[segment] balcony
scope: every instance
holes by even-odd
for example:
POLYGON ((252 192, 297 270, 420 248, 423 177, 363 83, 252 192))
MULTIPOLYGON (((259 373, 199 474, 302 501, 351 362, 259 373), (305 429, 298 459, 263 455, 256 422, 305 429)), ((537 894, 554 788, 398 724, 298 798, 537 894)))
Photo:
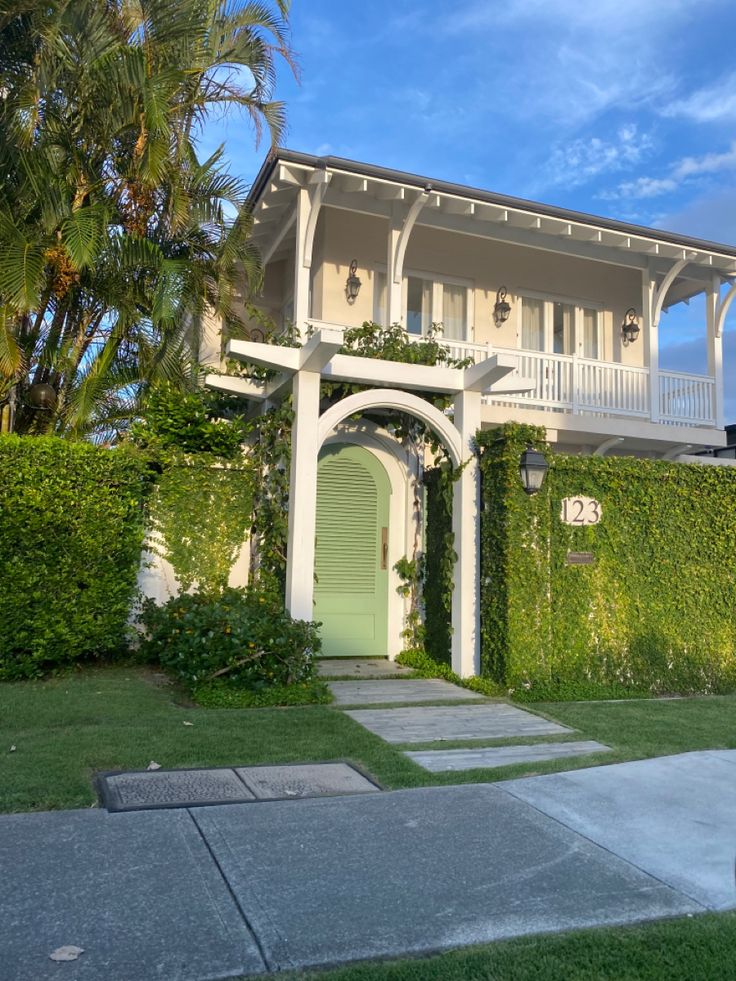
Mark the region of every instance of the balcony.
MULTIPOLYGON (((487 396, 485 402, 492 404, 609 417, 639 418, 652 422, 649 369, 587 359, 573 355, 549 354, 460 341, 442 342, 454 357, 480 359, 497 352, 517 357, 519 366, 515 374, 535 380, 535 387, 530 392, 511 396, 487 396)), ((659 398, 659 423, 715 428, 715 379, 707 376, 660 370, 658 374, 659 398)))
MULTIPOLYGON (((534 389, 522 394, 490 396, 483 397, 486 404, 589 416, 635 419, 675 426, 689 426, 716 429, 715 394, 715 379, 709 376, 660 370, 658 374, 658 418, 654 417, 650 388, 651 376, 650 369, 587 359, 574 355, 563 355, 498 347, 494 345, 455 340, 440 341, 454 358, 478 361, 498 353, 517 358, 518 368, 510 377, 516 375, 535 381, 534 389)), ((313 326, 346 329, 344 325, 310 320, 313 326)))

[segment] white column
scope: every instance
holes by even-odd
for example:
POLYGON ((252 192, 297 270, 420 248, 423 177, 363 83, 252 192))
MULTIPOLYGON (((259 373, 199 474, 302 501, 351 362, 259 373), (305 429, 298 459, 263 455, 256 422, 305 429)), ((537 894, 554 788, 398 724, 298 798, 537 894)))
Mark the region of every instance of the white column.
POLYGON ((395 268, 398 246, 403 225, 403 207, 394 202, 392 215, 389 221, 387 267, 387 322, 386 326, 402 323, 402 271, 395 268), (397 276, 399 281, 395 282, 397 276))
POLYGON ((317 491, 318 439, 320 372, 301 371, 294 376, 293 395, 294 421, 292 431, 288 525, 288 542, 285 604, 292 617, 309 621, 313 618, 313 601, 317 491))
POLYGON ((714 404, 713 408, 716 428, 721 429, 725 426, 723 379, 723 345, 722 334, 717 333, 717 314, 720 295, 719 282, 718 278, 714 276, 711 285, 705 294, 706 304, 706 318, 708 353, 708 374, 714 378, 714 404))
POLYGON ((464 391, 456 396, 454 420, 462 438, 463 462, 468 461, 454 486, 453 503, 453 522, 454 546, 457 554, 452 601, 452 670, 462 677, 477 675, 480 669, 479 580, 480 573, 479 560, 480 529, 479 524, 479 469, 474 447, 474 440, 481 423, 481 392, 464 391))
POLYGON ((642 271, 642 332, 647 354, 646 360, 649 371, 650 397, 650 418, 652 422, 660 422, 659 346, 658 323, 653 322, 653 311, 655 291, 655 285, 650 268, 642 271))
POLYGON ((310 267, 311 257, 306 255, 307 230, 311 208, 310 192, 305 188, 299 188, 296 206, 296 247, 294 288, 293 297, 294 323, 301 339, 305 339, 306 325, 310 315, 309 298, 311 271, 310 267))

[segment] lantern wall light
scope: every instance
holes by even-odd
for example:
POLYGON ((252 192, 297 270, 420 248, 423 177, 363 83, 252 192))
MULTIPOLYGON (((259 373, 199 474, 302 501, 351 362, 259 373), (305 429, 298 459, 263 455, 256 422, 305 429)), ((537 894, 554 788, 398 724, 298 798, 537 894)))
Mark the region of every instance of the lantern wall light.
POLYGON ((520 456, 519 469, 523 489, 529 496, 537 493, 541 488, 549 466, 545 456, 529 444, 520 456))
POLYGON ((635 341, 638 337, 640 330, 638 320, 638 316, 634 308, 629 308, 625 314, 621 329, 622 333, 623 343, 627 346, 635 341))
POLYGON ((51 411, 56 407, 57 399, 57 393, 53 386, 47 383, 36 383, 29 388, 28 393, 28 403, 35 409, 47 411, 51 411))
POLYGON ((496 326, 499 327, 508 320, 511 310, 511 305, 506 301, 507 293, 506 286, 502 286, 497 292, 496 300, 493 311, 493 316, 496 326))
POLYGON ((349 268, 349 275, 346 282, 345 292, 347 301, 350 304, 354 303, 359 293, 362 284, 357 275, 358 264, 356 259, 353 259, 349 268))

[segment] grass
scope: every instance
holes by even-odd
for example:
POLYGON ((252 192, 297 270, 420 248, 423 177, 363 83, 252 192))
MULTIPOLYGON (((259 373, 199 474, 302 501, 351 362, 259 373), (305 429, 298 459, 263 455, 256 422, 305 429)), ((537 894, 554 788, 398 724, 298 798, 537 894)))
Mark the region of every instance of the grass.
MULTIPOLYGON (((443 785, 494 780, 701 749, 736 748, 736 696, 650 701, 534 704, 533 710, 579 731, 561 739, 594 739, 614 748, 609 754, 459 773, 429 774, 402 755, 401 748, 382 742, 332 705, 250 708, 205 708, 193 705, 161 675, 137 667, 99 667, 80 670, 42 682, 5 683, 0 686, 0 812, 87 807, 95 803, 91 780, 96 770, 144 769, 152 759, 165 768, 347 759, 355 761, 386 789, 427 785, 443 785)), ((482 744, 502 745, 519 741, 504 739, 482 744)), ((548 736, 524 742, 549 741, 548 736)), ((448 747, 467 743, 439 743, 448 747)))
POLYGON ((736 975, 736 913, 724 913, 657 922, 638 926, 597 929, 516 939, 473 948, 467 948, 428 958, 358 965, 327 972, 288 974, 285 979, 311 981, 698 981, 731 981, 736 975))

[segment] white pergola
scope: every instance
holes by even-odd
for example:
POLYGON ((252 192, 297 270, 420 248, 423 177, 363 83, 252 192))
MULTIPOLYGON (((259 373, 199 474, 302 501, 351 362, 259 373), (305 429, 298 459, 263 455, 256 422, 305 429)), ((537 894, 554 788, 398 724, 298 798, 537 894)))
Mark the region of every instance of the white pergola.
POLYGON ((226 353, 239 360, 277 371, 277 376, 265 383, 228 375, 209 374, 206 378, 206 386, 270 405, 293 393, 294 418, 290 475, 286 607, 294 618, 312 620, 313 610, 318 453, 324 442, 344 420, 370 409, 381 408, 402 412, 418 418, 430 427, 445 447, 454 467, 464 465, 453 492, 453 528, 457 558, 452 606, 452 667, 463 678, 479 672, 479 478, 473 440, 481 425, 481 398, 483 394, 509 394, 532 389, 531 379, 509 377, 516 368, 516 359, 500 353, 464 369, 407 364, 338 353, 345 342, 341 330, 320 329, 299 349, 254 342, 231 340, 226 353), (367 386, 365 391, 346 397, 320 414, 320 383, 322 379, 367 386), (452 419, 414 392, 433 392, 450 396, 455 404, 452 419))

